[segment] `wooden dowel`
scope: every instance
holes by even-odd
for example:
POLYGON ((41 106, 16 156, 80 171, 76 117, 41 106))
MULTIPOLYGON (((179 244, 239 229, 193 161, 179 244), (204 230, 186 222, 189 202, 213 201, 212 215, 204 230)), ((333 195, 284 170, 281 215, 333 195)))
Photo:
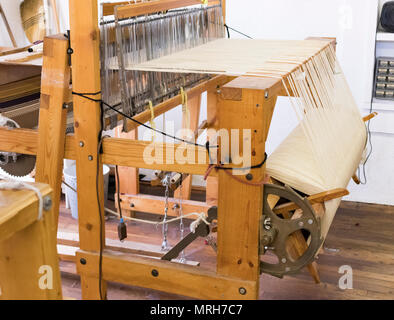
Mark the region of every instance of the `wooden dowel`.
POLYGON ((16 41, 9 24, 4 12, 0 4, 0 13, 2 17, 8 33, 11 41, 13 45, 14 49, 15 47, 16 49, 17 45, 16 41))
MULTIPOLYGON (((308 198, 310 204, 323 203, 323 202, 335 199, 340 198, 349 194, 349 190, 341 188, 337 188, 332 190, 316 194, 309 197, 308 198)), ((295 210, 299 208, 298 205, 293 202, 289 202, 275 207, 273 211, 277 214, 281 214, 286 213, 290 211, 295 210)))
POLYGON ((366 122, 372 119, 378 115, 378 113, 376 112, 374 112, 370 114, 364 117, 363 116, 363 121, 366 122))

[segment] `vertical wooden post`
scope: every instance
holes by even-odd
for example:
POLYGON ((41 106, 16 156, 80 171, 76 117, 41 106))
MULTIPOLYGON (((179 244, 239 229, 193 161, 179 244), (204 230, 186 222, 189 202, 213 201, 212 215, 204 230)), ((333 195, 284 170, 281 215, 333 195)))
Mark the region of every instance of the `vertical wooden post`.
MULTIPOLYGON (((218 129, 217 106, 217 94, 216 90, 212 91, 207 91, 207 120, 208 126, 207 137, 209 141, 213 138, 211 132, 212 132, 218 129)), ((213 206, 217 205, 218 195, 218 177, 208 177, 206 183, 206 203, 213 206)))
MULTIPOLYGON (((258 298, 259 266, 259 221, 262 213, 263 187, 245 184, 236 180, 223 170, 219 170, 218 210, 218 249, 217 272, 221 275, 247 280, 256 281, 256 290, 253 294, 256 299, 258 298)), ((266 93, 262 90, 240 89, 243 87, 232 88, 231 82, 222 88, 219 96, 217 109, 219 128, 228 130, 231 146, 231 129, 240 129, 239 149, 241 154, 246 137, 242 135, 243 128, 251 130, 251 165, 258 165, 265 159, 265 144, 267 133, 276 101, 276 96, 269 99, 264 98, 266 93)), ((237 176, 244 181, 257 183, 263 180, 265 173, 265 166, 250 170, 242 175, 237 176), (246 178, 247 172, 252 175, 246 178)), ((234 150, 231 150, 230 157, 234 159, 234 150)))
MULTIPOLYGON (((105 235, 102 164, 100 158, 98 160, 98 136, 101 129, 101 115, 99 103, 74 95, 74 120, 77 154, 78 211, 79 215, 79 226, 80 246, 81 250, 97 252, 105 245, 105 235)), ((70 18, 72 55, 72 69, 73 91, 79 93, 89 93, 91 98, 101 99, 100 72, 100 59, 99 52, 100 34, 98 26, 98 0, 70 0, 70 18)), ((81 274, 82 299, 99 299, 101 289, 101 298, 106 298, 106 282, 101 280, 101 288, 99 288, 100 278, 81 274)), ((84 263, 91 264, 89 260, 84 263)), ((99 271, 99 265, 95 266, 99 271)))
MULTIPOLYGON (((120 188, 119 193, 121 194, 134 195, 139 195, 139 169, 130 167, 118 167, 119 177, 119 184, 120 188)), ((134 140, 138 140, 138 128, 126 133, 122 132, 123 126, 120 126, 115 129, 115 137, 129 139, 134 140)), ((122 214, 128 213, 131 218, 134 214, 134 210, 128 210, 122 214)))
MULTIPOLYGON (((188 106, 190 113, 190 128, 188 128, 184 116, 183 123, 183 129, 189 129, 194 132, 198 129, 199 123, 201 104, 201 95, 197 95, 188 101, 188 106)), ((182 199, 190 199, 192 187, 192 175, 188 175, 182 184, 182 199)), ((180 187, 174 192, 174 198, 180 198, 181 196, 180 191, 180 187)))
POLYGON ((36 181, 49 184, 53 191, 53 204, 55 215, 55 222, 56 228, 58 223, 59 206, 61 190, 63 162, 64 155, 67 114, 67 110, 64 105, 69 92, 70 76, 70 70, 67 53, 68 41, 62 34, 45 38, 44 43, 42 76, 39 122, 39 140, 37 157, 36 176, 36 181))

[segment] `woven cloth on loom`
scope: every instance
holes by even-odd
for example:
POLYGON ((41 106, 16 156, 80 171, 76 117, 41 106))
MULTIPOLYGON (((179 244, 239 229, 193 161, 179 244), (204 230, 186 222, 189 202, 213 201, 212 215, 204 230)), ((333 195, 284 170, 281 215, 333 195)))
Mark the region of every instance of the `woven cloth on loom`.
MULTIPOLYGON (((239 76, 244 75, 278 79, 282 80, 300 124, 270 156, 267 163, 267 171, 271 176, 301 192, 310 195, 336 188, 346 188, 360 161, 366 144, 366 130, 360 114, 334 53, 327 41, 296 41, 219 39, 197 47, 135 65, 128 64, 127 68, 134 70, 221 74, 239 76)), ((340 199, 325 202, 325 213, 322 219, 322 237, 326 236, 340 202, 340 199)))

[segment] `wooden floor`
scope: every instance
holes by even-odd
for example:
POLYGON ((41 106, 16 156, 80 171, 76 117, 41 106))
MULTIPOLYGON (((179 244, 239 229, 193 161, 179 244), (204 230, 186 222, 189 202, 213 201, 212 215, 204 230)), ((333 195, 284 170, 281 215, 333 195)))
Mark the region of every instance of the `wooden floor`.
MULTIPOLYGON (((321 279, 321 284, 316 285, 306 270, 295 276, 288 276, 283 279, 278 279, 268 275, 262 275, 260 283, 260 299, 394 299, 394 207, 378 205, 372 205, 350 202, 342 202, 326 240, 324 253, 320 254, 318 261, 321 279), (350 265, 353 270, 353 289, 341 290, 337 284, 342 275, 337 270, 344 265, 350 265)), ((117 284, 109 283, 108 288, 108 299, 187 299, 187 298, 150 290, 117 284)), ((201 268, 214 269, 216 261, 215 252, 201 239, 195 242, 186 252, 188 259, 201 262, 201 268)), ((157 245, 161 245, 161 229, 151 225, 143 226, 132 223, 128 223, 129 240, 135 240, 157 245)), ((63 296, 77 299, 81 298, 79 277, 74 274, 75 266, 71 263, 62 262, 63 296)), ((77 224, 63 204, 61 210, 60 224, 58 228, 77 231, 77 224)), ((169 236, 170 244, 175 244, 178 240, 179 225, 175 224, 169 228, 169 236)), ((107 224, 107 238, 117 239, 116 222, 109 220, 107 224)))

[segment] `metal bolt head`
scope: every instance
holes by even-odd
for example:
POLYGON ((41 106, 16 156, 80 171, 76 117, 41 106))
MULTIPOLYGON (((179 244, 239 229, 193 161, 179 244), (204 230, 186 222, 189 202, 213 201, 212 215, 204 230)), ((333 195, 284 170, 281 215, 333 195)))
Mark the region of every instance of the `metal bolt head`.
POLYGON ((52 205, 52 200, 50 196, 48 196, 44 198, 43 201, 43 208, 45 211, 49 211, 51 209, 52 205))
POLYGON ((84 142, 82 141, 80 141, 79 144, 80 147, 84 147, 84 142))
POLYGON ((239 289, 239 293, 242 295, 246 295, 247 291, 244 287, 240 287, 239 289))
POLYGON ((266 230, 270 230, 272 227, 272 223, 271 218, 266 218, 263 223, 263 225, 266 230))
POLYGON ((265 91, 265 99, 268 99, 269 97, 269 92, 267 91, 265 91))
POLYGON ((249 181, 253 180, 253 175, 249 173, 249 174, 246 175, 246 179, 249 181))
POLYGON ((80 262, 82 265, 86 265, 87 262, 86 259, 82 258, 81 257, 80 262))
POLYGON ((93 160, 93 156, 91 155, 89 155, 88 158, 89 161, 92 161, 93 160))
POLYGON ((286 263, 287 261, 287 259, 286 258, 282 258, 281 261, 282 263, 286 263))
POLYGON ((130 203, 130 207, 133 208, 136 206, 132 203, 130 203))
POLYGON ((304 225, 304 222, 301 221, 297 224, 301 227, 305 226, 304 225))
POLYGON ((153 269, 151 273, 153 277, 158 277, 159 273, 156 269, 153 269))
POLYGON ((311 219, 309 219, 308 222, 308 224, 312 225, 313 224, 313 220, 311 219))

